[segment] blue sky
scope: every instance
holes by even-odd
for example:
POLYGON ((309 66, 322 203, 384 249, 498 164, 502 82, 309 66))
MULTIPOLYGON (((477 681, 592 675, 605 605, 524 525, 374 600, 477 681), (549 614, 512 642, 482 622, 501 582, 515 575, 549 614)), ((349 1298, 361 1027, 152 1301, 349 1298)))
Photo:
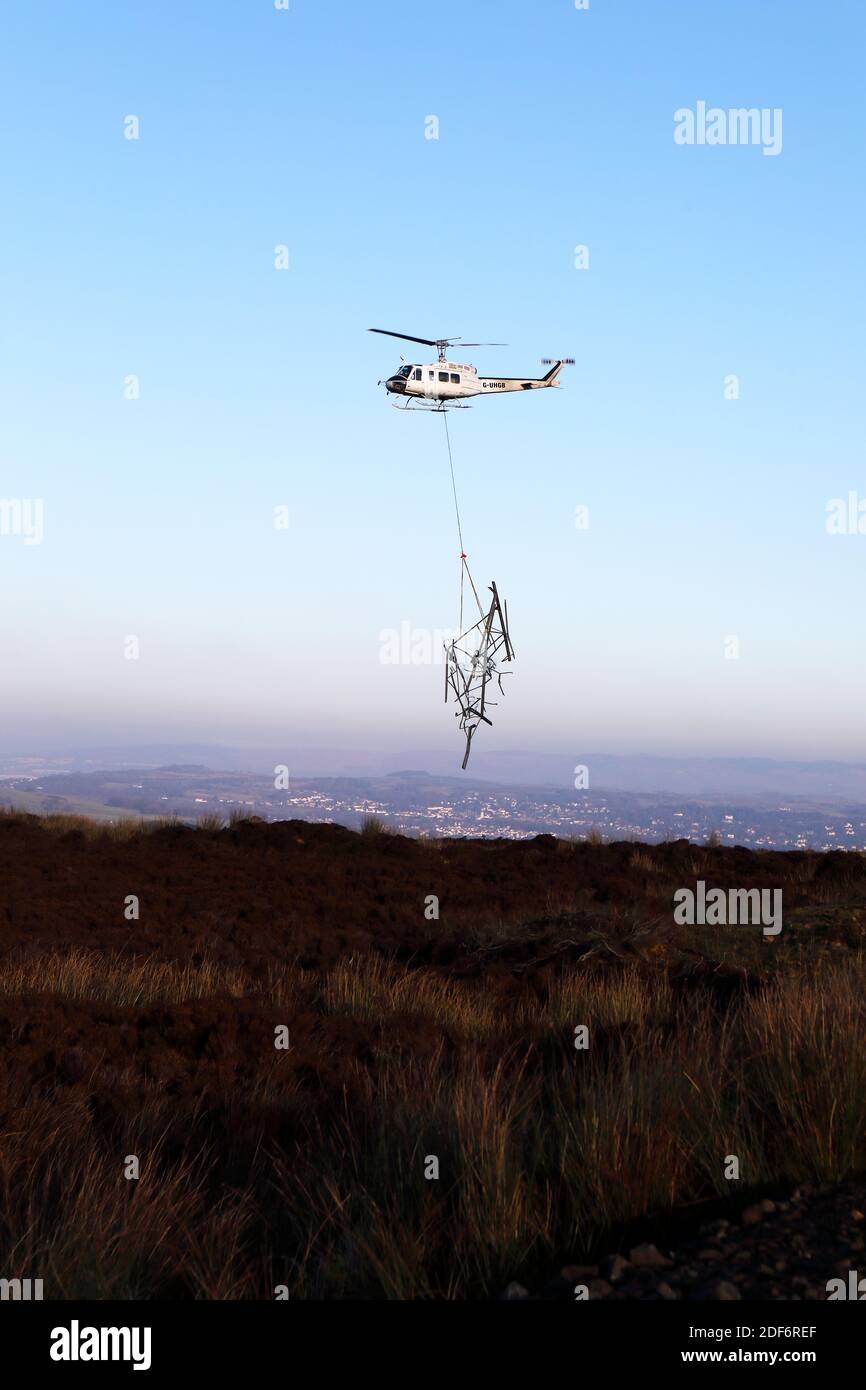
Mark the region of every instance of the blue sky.
POLYGON ((0 267, 3 428, 0 498, 44 501, 43 543, 0 534, 4 653, 1 690, 5 742, 180 739, 446 747, 458 737, 441 699, 441 667, 382 664, 382 631, 450 629, 456 623, 457 545, 441 419, 392 411, 376 383, 398 365, 402 346, 365 333, 368 327, 508 342, 469 356, 484 373, 537 374, 542 355, 574 355, 561 391, 484 401, 449 416, 467 549, 478 584, 494 578, 508 600, 518 663, 487 747, 865 758, 863 585, 866 535, 828 536, 827 501, 866 491, 863 444, 863 14, 861 5, 593 1, 584 13, 569 0, 446 0, 431 6, 293 0, 287 13, 262 0, 40 7, 13 1, 4 10, 0 104, 4 205, 0 267), (675 145, 674 111, 697 104, 782 109, 783 149, 675 145), (589 246, 589 270, 574 269, 575 245, 589 246), (289 246, 289 270, 274 269, 275 246, 289 246), (140 118, 139 140, 124 139, 126 116, 140 118), (139 637, 140 659, 124 659, 126 636, 139 637), (123 398, 127 376, 139 377, 140 399, 123 398), (589 529, 574 528, 576 506, 589 507, 589 529), (728 375, 739 377, 739 400, 724 399, 728 375), (289 507, 288 530, 272 525, 278 505, 289 507), (725 659, 725 638, 734 635, 741 655, 725 659))

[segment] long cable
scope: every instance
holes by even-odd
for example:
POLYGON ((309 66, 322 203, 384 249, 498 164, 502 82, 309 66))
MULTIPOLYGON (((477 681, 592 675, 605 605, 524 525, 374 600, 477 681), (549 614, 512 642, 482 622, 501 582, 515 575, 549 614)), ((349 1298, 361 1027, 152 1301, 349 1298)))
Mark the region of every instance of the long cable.
POLYGON ((462 534, 461 521, 457 496, 452 453, 450 442, 450 436, 447 421, 447 411, 443 409, 442 414, 444 422, 448 452, 454 501, 461 555, 463 557, 464 549, 462 534))
POLYGON ((464 572, 468 576, 480 615, 483 616, 483 611, 467 562, 463 541, 461 520, 458 501, 450 437, 447 421, 447 410, 443 408, 442 413, 444 421, 455 509, 460 547, 461 572, 459 610, 460 614, 459 621, 460 632, 463 632, 463 606, 464 572))

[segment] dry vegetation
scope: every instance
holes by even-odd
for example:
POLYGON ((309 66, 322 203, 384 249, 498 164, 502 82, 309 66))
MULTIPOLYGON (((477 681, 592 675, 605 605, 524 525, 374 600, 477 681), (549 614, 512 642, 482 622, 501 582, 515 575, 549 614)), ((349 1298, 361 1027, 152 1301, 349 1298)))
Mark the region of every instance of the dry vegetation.
POLYGON ((489 1296, 514 1277, 530 1283, 561 1261, 585 1261, 630 1224, 730 1195, 723 1156, 739 1154, 745 1191, 866 1171, 866 963, 862 954, 866 869, 858 856, 759 856, 708 847, 608 845, 451 846, 437 852, 376 830, 357 837, 333 827, 164 827, 130 836, 9 816, 0 822, 4 879, 0 972, 0 1274, 43 1277, 47 1297, 268 1299, 284 1283, 293 1297, 454 1298, 489 1296), (720 881, 784 883, 787 927, 776 942, 746 928, 673 930, 670 894, 693 868, 720 881), (125 924, 99 890, 116 870, 118 888, 142 894, 142 920, 125 924), (62 885, 75 884, 78 934, 58 916, 62 885), (425 893, 441 894, 442 920, 427 923, 421 910, 425 893), (330 902, 335 882, 355 885, 349 907, 330 902), (124 1161, 132 1153, 142 1162, 138 1181, 123 1178, 124 1161), (550 912, 525 910, 526 881, 550 912), (274 1049, 274 1028, 288 1025, 290 1049, 274 1049), (589 1026, 590 1048, 575 1050, 574 1029, 589 1026), (439 1158, 439 1181, 423 1177, 428 1155, 439 1158), (226 886, 221 899, 208 899, 210 879, 226 886), (202 935, 196 913, 213 924, 206 944, 202 935), (259 924, 263 890, 271 924, 259 924), (357 922, 359 900, 374 924, 357 922))

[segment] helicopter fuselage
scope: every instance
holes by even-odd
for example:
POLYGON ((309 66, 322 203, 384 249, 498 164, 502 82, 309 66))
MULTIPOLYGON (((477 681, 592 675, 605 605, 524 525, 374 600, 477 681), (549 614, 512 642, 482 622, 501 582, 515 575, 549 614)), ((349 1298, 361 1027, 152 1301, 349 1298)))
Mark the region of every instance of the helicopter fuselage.
POLYGON ((480 395, 488 395, 558 386, 556 379, 563 362, 558 360, 545 377, 538 379, 524 378, 480 377, 473 365, 440 360, 431 364, 407 364, 385 381, 386 390, 395 396, 416 397, 435 403, 447 402, 480 395))

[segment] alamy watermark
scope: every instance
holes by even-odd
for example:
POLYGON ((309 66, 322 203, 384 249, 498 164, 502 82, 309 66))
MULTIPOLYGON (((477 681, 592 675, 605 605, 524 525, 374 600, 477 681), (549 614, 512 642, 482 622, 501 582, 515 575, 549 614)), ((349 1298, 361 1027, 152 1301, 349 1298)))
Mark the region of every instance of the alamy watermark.
POLYGON ((41 498, 20 498, 14 499, 0 498, 0 537, 14 536, 22 538, 24 545, 41 545, 44 535, 44 504, 41 498))
POLYGON ((861 499, 855 490, 849 490, 846 498, 831 498, 826 504, 825 531, 830 535, 866 535, 866 499, 861 499))
POLYGON ((379 660, 381 664, 408 665, 439 665, 445 661, 445 650, 460 634, 455 630, 414 627, 405 619, 399 627, 382 629, 379 634, 379 660))
POLYGON ((55 1362, 84 1361, 118 1361, 131 1362, 133 1371, 148 1370, 151 1365, 151 1347, 152 1333, 150 1327, 112 1327, 81 1326, 77 1319, 73 1319, 69 1326, 56 1326, 51 1332, 50 1358, 55 1362))
POLYGON ((866 1278, 860 1277, 858 1271, 852 1269, 848 1271, 847 1280, 840 1278, 831 1278, 826 1285, 828 1301, 866 1301, 866 1278))
POLYGON ((677 889, 674 894, 674 922, 680 925, 709 925, 714 926, 737 925, 762 925, 764 936, 776 936, 782 931, 782 889, 750 889, 734 888, 727 890, 717 888, 707 891, 705 881, 698 880, 694 890, 687 888, 677 889))
POLYGON ((764 156, 776 156, 782 152, 782 108, 729 108, 709 107, 705 100, 697 100, 695 109, 681 108, 674 112, 674 142, 680 145, 760 145, 764 156))
POLYGON ((27 1278, 23 1279, 14 1278, 12 1279, 0 1278, 0 1301, 41 1301, 43 1297, 43 1280, 27 1278))

